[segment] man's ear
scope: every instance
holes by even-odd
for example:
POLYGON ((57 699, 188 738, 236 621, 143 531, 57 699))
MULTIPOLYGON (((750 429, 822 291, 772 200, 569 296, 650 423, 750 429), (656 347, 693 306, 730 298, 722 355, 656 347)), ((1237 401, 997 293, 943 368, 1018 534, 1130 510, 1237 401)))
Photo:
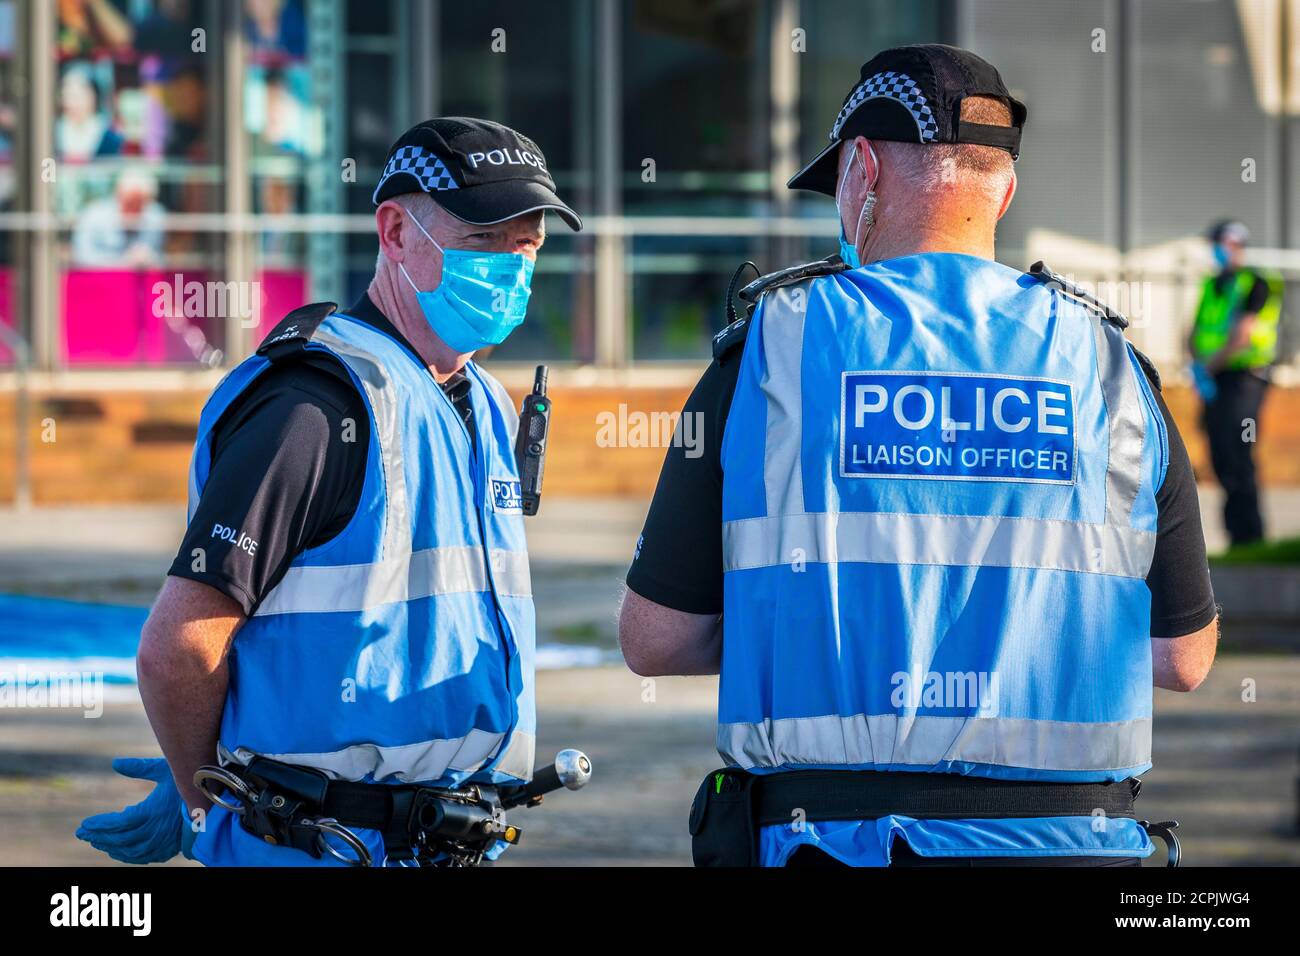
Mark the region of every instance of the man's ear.
POLYGON ((867 170, 865 182, 870 182, 877 174, 871 151, 867 147, 870 141, 860 136, 843 142, 841 149, 841 155, 836 174, 837 190, 848 174, 848 169, 852 166, 857 165, 867 170))
POLYGON ((1013 168, 1012 176, 1003 199, 997 218, 999 220, 1004 216, 1010 205, 1015 194, 1017 186, 1017 177, 1013 168))
POLYGON ((877 188, 880 184, 880 166, 879 159, 880 149, 875 146, 874 142, 863 137, 859 137, 855 142, 855 147, 859 150, 863 168, 866 172, 865 184, 874 184, 877 188))
POLYGON ((405 257, 404 240, 405 217, 403 208, 394 200, 387 200, 376 209, 376 221, 379 243, 386 258, 394 262, 403 262, 405 257))

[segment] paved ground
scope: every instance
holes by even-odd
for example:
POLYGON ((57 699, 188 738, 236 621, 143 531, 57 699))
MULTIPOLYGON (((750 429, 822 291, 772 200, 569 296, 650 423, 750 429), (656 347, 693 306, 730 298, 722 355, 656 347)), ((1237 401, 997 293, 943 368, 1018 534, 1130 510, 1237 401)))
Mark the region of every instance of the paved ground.
MULTIPOLYGON (((647 684, 620 667, 542 672, 539 678, 539 756, 574 745, 592 756, 596 772, 587 790, 556 793, 539 809, 519 811, 512 819, 525 829, 524 841, 504 861, 520 865, 689 865, 686 812, 698 781, 719 762, 712 746, 716 683, 713 679, 666 679, 647 684)), ((1224 658, 1205 686, 1192 696, 1157 691, 1155 768, 1145 779, 1139 808, 1152 819, 1178 818, 1189 865, 1300 865, 1300 839, 1295 828, 1296 754, 1300 739, 1300 659, 1262 656, 1224 658), (1256 702, 1242 702, 1243 683, 1255 681, 1256 702)), ((111 704, 102 717, 92 721, 70 712, 32 711, 8 713, 0 724, 0 864, 102 865, 111 861, 70 836, 83 815, 118 808, 143 798, 147 787, 112 775, 108 763, 114 754, 158 754, 139 704, 111 704)))
MULTIPOLYGON (((116 582, 138 588, 137 579, 162 578, 184 527, 184 509, 179 506, 120 506, 116 507, 72 507, 19 512, 0 507, 0 586, 57 587, 60 580, 77 583, 116 582)), ((546 499, 538 516, 528 520, 529 550, 535 562, 576 565, 625 565, 630 559, 645 513, 647 502, 624 499, 546 499)), ((1271 536, 1300 535, 1300 488, 1269 489, 1264 496, 1265 517, 1271 536)), ((1212 554, 1226 545, 1220 521, 1221 494, 1215 486, 1201 486, 1200 495, 1207 544, 1212 554)))
MULTIPOLYGON (((618 666, 544 672, 539 677, 540 755, 574 745, 592 755, 598 776, 587 792, 557 794, 541 809, 518 813, 527 836, 508 857, 516 864, 684 864, 690 861, 685 812, 699 779, 718 762, 712 746, 716 683, 708 679, 664 679, 648 685, 618 666)), ((1206 685, 1191 696, 1158 691, 1154 770, 1146 779, 1140 808, 1152 819, 1180 818, 1189 863, 1300 865, 1296 823, 1297 749, 1300 745, 1300 657, 1276 655, 1223 655, 1206 685)), ((90 721, 67 711, 6 711, 0 720, 0 864, 106 862, 70 836, 80 817, 141 799, 144 786, 115 777, 108 768, 111 755, 158 753, 139 704, 122 702, 90 721)), ((0 591, 23 591, 97 600, 150 600, 167 564, 183 518, 178 509, 145 508, 0 514, 0 591)), ((643 517, 642 503, 547 501, 542 520, 529 525, 543 638, 611 649, 621 574, 643 517)), ((1300 490, 1269 497, 1274 529, 1300 533, 1300 490)), ((1209 530, 1217 528, 1215 494, 1202 492, 1209 530)))
MULTIPOLYGON (((685 815, 697 782, 719 762, 711 744, 716 682, 704 679, 659 680, 648 693, 637 678, 621 667, 542 672, 539 682, 540 725, 539 757, 573 745, 591 755, 597 774, 589 788, 579 793, 562 792, 550 797, 542 808, 519 811, 511 818, 526 830, 523 843, 510 854, 516 862, 535 865, 690 864, 685 815)), ((143 798, 147 786, 112 775, 108 763, 114 754, 158 755, 141 706, 123 703, 109 706, 102 717, 92 721, 70 712, 18 712, 0 722, 0 865, 43 864, 98 865, 112 862, 70 835, 84 814, 118 808, 143 798)))

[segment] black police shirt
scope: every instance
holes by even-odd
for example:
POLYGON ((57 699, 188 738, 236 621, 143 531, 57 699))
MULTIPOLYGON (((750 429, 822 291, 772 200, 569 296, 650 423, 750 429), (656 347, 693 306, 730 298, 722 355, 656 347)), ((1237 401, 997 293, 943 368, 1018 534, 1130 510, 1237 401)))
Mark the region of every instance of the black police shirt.
MULTIPOLYGON (((235 599, 245 614, 251 614, 283 577, 292 560, 304 550, 327 543, 347 526, 359 503, 365 473, 370 434, 366 404, 340 361, 322 353, 304 352, 298 357, 275 365, 251 385, 228 408, 213 429, 211 472, 169 574, 206 584, 235 599)), ((387 333, 414 354, 413 348, 366 295, 347 314, 387 333)), ((471 381, 461 372, 441 385, 475 436, 469 400, 471 381)))
MULTIPOLYGON (((722 500, 721 442, 740 367, 740 349, 734 349, 711 363, 686 403, 682 415, 698 415, 704 442, 703 453, 684 447, 670 446, 626 583, 631 590, 650 601, 680 611, 697 614, 721 614, 723 607, 722 500)), ((1216 611, 1210 582, 1195 481, 1187 451, 1154 380, 1153 390, 1168 432, 1169 460, 1166 477, 1156 496, 1158 511, 1157 537, 1154 559, 1146 580, 1152 596, 1151 636, 1174 637, 1193 633, 1213 621, 1216 611)))

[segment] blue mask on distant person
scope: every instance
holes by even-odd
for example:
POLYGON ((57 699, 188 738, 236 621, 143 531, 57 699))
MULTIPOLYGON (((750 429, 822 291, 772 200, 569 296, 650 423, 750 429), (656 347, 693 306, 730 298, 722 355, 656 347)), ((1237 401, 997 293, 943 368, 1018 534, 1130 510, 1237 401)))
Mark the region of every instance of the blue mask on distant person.
POLYGON ((417 227, 443 254, 442 277, 438 287, 430 291, 419 291, 401 263, 398 267, 415 292, 418 304, 434 332, 451 348, 459 353, 468 353, 503 342, 514 329, 523 322, 531 292, 530 285, 535 264, 533 260, 520 253, 488 253, 442 248, 412 214, 411 219, 417 227))
POLYGON ((1226 268, 1230 263, 1230 255, 1227 247, 1219 243, 1215 243, 1212 250, 1214 259, 1221 268, 1226 268))
MULTIPOLYGON (((874 224, 873 212, 876 199, 874 188, 879 175, 879 162, 873 148, 868 142, 868 148, 871 153, 877 171, 877 180, 870 184, 856 225, 854 239, 850 242, 845 233, 840 206, 839 194, 853 166, 852 159, 847 166, 835 198, 841 226, 839 235, 840 257, 851 269, 860 268, 862 264, 857 250, 860 242, 867 235, 874 224), (863 232, 864 216, 866 232, 863 232)), ((853 157, 861 166, 862 162, 856 147, 853 147, 853 157)), ((865 166, 862 172, 865 179, 865 166)))

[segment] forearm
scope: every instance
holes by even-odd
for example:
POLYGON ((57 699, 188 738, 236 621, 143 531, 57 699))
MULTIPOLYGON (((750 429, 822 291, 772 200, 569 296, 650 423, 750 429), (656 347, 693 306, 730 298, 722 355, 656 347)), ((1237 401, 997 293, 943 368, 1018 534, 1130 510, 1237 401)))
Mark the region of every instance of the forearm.
POLYGON ((221 720, 228 683, 228 667, 223 659, 215 670, 205 673, 195 662, 175 661, 172 665, 157 669, 142 663, 138 668, 141 695, 150 724, 172 771, 178 790, 189 809, 207 809, 211 803, 193 784, 194 773, 201 766, 214 763, 221 720))
POLYGON ((710 675, 720 673, 722 641, 722 624, 720 615, 691 614, 660 606, 629 589, 625 593, 619 620, 620 645, 629 669, 641 676, 692 675, 710 675))
POLYGON ((705 640, 679 644, 666 648, 660 659, 660 675, 696 676, 701 675, 715 675, 720 674, 722 642, 722 620, 719 616, 705 640))
POLYGON ((1222 370, 1231 358, 1248 347, 1256 319, 1255 312, 1241 315, 1233 326, 1227 344, 1207 361, 1206 365, 1209 370, 1216 372, 1222 370))
POLYGON ((169 576, 145 626, 137 656, 137 669, 141 696, 153 731, 172 771, 179 792, 190 809, 207 808, 209 802, 191 782, 197 767, 213 763, 228 685, 227 653, 235 632, 245 619, 237 603, 213 588, 187 579, 169 576))
POLYGON ((1151 638, 1153 684, 1160 688, 1182 692, 1188 692, 1196 689, 1208 675, 1216 655, 1220 624, 1220 620, 1216 613, 1215 619, 1197 632, 1175 638, 1151 638))

